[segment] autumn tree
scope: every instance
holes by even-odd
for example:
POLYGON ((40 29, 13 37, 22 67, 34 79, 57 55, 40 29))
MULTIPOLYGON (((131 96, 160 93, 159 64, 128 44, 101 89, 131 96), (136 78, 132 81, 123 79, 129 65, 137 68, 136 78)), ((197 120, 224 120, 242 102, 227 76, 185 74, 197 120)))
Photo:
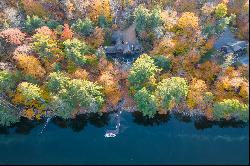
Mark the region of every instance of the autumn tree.
POLYGON ((33 50, 37 53, 38 53, 39 57, 45 61, 53 59, 55 56, 54 50, 56 52, 57 44, 56 40, 52 38, 52 36, 41 33, 36 33, 32 38, 33 41, 32 46, 33 50))
POLYGON ((206 97, 206 93, 208 90, 206 83, 202 80, 197 80, 199 79, 194 78, 189 85, 189 90, 187 98, 187 103, 189 107, 190 108, 192 109, 197 108, 202 110, 203 112, 205 109, 207 104, 205 99, 206 97))
POLYGON ((44 76, 46 73, 45 69, 42 66, 40 62, 36 57, 32 56, 19 54, 19 55, 16 56, 15 59, 17 62, 17 66, 21 69, 22 69, 24 73, 32 76, 36 78, 40 78, 44 76))
POLYGON ((61 39, 65 41, 65 40, 70 39, 72 39, 73 35, 73 33, 68 24, 64 24, 64 28, 63 31, 61 35, 61 39))
POLYGON ((45 9, 41 3, 41 2, 33 0, 21 0, 21 3, 26 14, 27 15, 31 15, 29 16, 36 15, 40 17, 47 17, 48 15, 48 13, 45 9))
POLYGON ((102 28, 100 28, 96 27, 93 33, 90 37, 87 38, 87 43, 91 46, 96 49, 100 47, 102 44, 103 46, 104 40, 104 38, 105 34, 102 28))
POLYGON ((227 8, 226 4, 222 3, 218 4, 215 8, 215 13, 216 17, 221 18, 227 15, 227 8))

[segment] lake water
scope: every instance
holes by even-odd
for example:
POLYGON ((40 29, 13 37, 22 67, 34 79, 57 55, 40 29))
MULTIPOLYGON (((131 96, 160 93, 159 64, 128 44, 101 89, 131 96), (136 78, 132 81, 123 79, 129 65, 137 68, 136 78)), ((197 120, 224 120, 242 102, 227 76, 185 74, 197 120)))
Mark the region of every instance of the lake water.
POLYGON ((25 120, 19 123, 14 127, 8 129, 4 128, 0 128, 0 164, 248 164, 249 162, 249 125, 242 126, 240 125, 233 126, 226 124, 214 125, 210 123, 197 123, 187 120, 177 120, 176 117, 164 116, 159 116, 152 120, 145 119, 139 114, 125 112, 121 114, 121 125, 120 132, 115 138, 104 138, 105 131, 114 128, 115 124, 112 120, 112 115, 105 115, 102 117, 94 116, 86 117, 86 115, 80 116, 73 120, 65 121, 58 119, 52 119, 42 134, 40 134, 45 122, 33 122, 25 120))

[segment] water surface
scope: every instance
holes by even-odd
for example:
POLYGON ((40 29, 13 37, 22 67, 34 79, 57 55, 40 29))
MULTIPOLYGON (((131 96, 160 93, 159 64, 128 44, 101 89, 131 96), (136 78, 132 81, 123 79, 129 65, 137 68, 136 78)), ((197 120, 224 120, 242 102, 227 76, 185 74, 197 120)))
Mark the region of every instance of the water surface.
POLYGON ((121 116, 121 124, 120 133, 115 138, 104 138, 105 131, 115 126, 110 115, 105 115, 102 117, 92 116, 88 118, 85 116, 79 116, 74 120, 64 121, 58 118, 51 120, 44 132, 39 134, 43 127, 44 123, 25 121, 20 122, 14 127, 8 129, 4 128, 0 128, 0 164, 248 164, 249 162, 249 125, 243 126, 239 125, 233 126, 227 124, 215 125, 208 123, 197 123, 187 120, 178 121, 175 117, 165 116, 159 116, 153 120, 144 119, 140 114, 135 114, 124 112, 121 116))

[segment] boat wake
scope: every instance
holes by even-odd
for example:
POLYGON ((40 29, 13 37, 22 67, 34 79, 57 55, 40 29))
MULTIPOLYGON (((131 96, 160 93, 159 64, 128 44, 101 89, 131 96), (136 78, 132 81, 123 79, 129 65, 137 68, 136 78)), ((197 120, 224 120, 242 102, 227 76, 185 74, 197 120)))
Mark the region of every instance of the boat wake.
POLYGON ((105 137, 116 137, 119 133, 121 124, 120 123, 120 116, 122 112, 123 111, 119 111, 119 112, 115 114, 116 121, 116 125, 114 130, 107 130, 104 136, 105 137))
POLYGON ((43 133, 48 124, 52 118, 53 117, 48 117, 45 124, 42 129, 40 133, 40 134, 44 134, 43 133))

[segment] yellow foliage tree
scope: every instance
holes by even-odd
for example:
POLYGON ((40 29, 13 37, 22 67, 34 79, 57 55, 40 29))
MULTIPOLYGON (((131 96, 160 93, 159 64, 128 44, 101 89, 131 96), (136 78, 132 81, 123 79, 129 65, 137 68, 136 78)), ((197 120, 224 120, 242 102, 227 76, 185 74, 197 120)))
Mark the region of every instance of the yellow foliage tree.
POLYGON ((102 15, 106 17, 107 19, 107 20, 111 21, 112 19, 112 14, 110 6, 110 4, 109 0, 93 0, 90 4, 89 8, 89 12, 88 16, 92 19, 90 20, 97 21, 99 16, 102 15))
POLYGON ((177 23, 178 27, 182 28, 184 30, 189 30, 189 29, 193 30, 197 30, 199 27, 199 19, 194 13, 190 12, 186 12, 182 14, 177 23))
POLYGON ((242 77, 242 73, 240 73, 240 70, 237 70, 232 67, 228 67, 222 74, 220 78, 216 81, 215 85, 216 89, 215 87, 216 100, 218 101, 222 101, 224 99, 229 99, 233 98, 246 103, 247 101, 248 103, 249 95, 249 82, 246 78, 242 77))
POLYGON ((193 109, 194 108, 204 109, 205 104, 204 99, 204 94, 208 89, 206 83, 202 80, 198 80, 200 79, 193 78, 193 79, 189 85, 189 90, 187 98, 187 103, 189 107, 189 108, 193 109))
POLYGON ((175 41, 170 39, 165 38, 161 39, 163 40, 157 41, 154 43, 154 47, 150 54, 157 55, 161 55, 168 56, 172 55, 175 48, 175 41))
POLYGON ((112 105, 113 106, 117 105, 119 101, 121 98, 121 93, 119 89, 118 82, 118 81, 115 76, 116 75, 112 75, 111 72, 107 71, 106 72, 102 72, 102 73, 99 78, 99 82, 104 86, 104 92, 107 98, 108 103, 112 105))

